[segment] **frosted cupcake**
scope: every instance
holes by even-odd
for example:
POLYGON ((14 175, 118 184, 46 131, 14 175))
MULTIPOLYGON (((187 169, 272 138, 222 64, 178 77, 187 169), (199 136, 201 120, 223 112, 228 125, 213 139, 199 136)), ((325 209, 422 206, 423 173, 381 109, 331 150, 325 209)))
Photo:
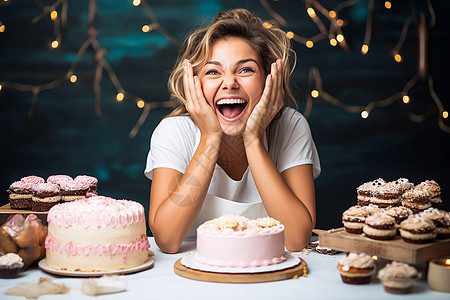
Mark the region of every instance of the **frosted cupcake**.
POLYGON ((389 293, 396 294, 406 294, 411 292, 415 281, 420 278, 420 275, 415 268, 405 263, 394 261, 388 264, 383 268, 379 271, 377 276, 383 283, 385 291, 389 293))
POLYGON ((370 282, 371 276, 375 269, 375 265, 374 261, 372 257, 364 253, 349 253, 344 257, 340 259, 337 267, 340 273, 342 281, 347 284, 367 284, 370 282))
POLYGON ((8 253, 8 254, 1 256, 0 257, 0 278, 17 278, 24 264, 21 257, 18 255, 14 253, 8 253))

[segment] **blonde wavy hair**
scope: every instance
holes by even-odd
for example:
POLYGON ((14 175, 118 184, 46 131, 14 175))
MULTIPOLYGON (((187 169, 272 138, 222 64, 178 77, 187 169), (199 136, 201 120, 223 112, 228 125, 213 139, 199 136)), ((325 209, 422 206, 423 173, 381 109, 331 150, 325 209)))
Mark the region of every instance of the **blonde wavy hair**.
POLYGON ((247 10, 243 9, 233 9, 228 11, 218 13, 211 24, 194 32, 186 38, 182 44, 175 66, 168 80, 168 88, 170 93, 171 99, 177 101, 179 105, 166 117, 182 115, 187 113, 185 96, 183 86, 184 62, 187 58, 191 63, 195 74, 206 64, 210 57, 213 44, 218 40, 228 36, 232 36, 242 38, 248 42, 261 58, 265 75, 270 74, 270 65, 278 59, 282 59, 282 72, 284 92, 285 97, 284 102, 285 107, 293 104, 297 109, 297 103, 293 94, 292 89, 291 75, 296 63, 296 54, 291 48, 291 43, 285 32, 274 24, 265 27, 262 20, 247 10))

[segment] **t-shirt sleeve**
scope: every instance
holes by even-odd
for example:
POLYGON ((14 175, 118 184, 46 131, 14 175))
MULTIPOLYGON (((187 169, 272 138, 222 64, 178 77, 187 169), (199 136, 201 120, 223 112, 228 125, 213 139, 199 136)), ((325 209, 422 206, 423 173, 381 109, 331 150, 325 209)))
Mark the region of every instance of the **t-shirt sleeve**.
POLYGON ((275 142, 277 145, 277 157, 275 158, 276 164, 280 172, 295 166, 307 164, 312 164, 313 168, 313 175, 315 179, 320 175, 321 169, 318 152, 314 143, 308 122, 300 113, 297 112, 292 115, 287 114, 284 124, 279 126, 277 136, 275 142))
POLYGON ((194 147, 195 147, 195 137, 192 133, 193 125, 187 118, 181 117, 168 117, 170 118, 163 119, 153 132, 150 142, 150 149, 147 156, 146 167, 144 171, 145 176, 152 180, 153 169, 162 167, 166 168, 170 168, 178 171, 184 173, 191 159, 194 147))

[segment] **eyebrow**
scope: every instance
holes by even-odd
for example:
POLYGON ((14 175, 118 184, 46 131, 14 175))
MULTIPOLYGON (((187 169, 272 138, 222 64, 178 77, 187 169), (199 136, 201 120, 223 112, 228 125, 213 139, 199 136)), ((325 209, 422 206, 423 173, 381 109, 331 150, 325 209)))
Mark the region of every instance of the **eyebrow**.
MULTIPOLYGON (((255 59, 251 58, 246 58, 248 59, 243 59, 238 61, 236 64, 236 65, 240 65, 245 63, 251 61, 257 64, 258 66, 258 62, 255 59)), ((211 64, 219 66, 222 66, 220 62, 216 61, 210 61, 206 63, 206 65, 211 64)))

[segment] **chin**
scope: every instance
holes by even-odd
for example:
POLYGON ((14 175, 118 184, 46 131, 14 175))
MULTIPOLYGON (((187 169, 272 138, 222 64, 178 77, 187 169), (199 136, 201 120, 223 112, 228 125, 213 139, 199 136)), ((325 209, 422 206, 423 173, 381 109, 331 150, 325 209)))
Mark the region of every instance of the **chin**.
POLYGON ((234 122, 236 123, 221 124, 221 127, 224 135, 231 136, 238 136, 243 134, 245 128, 245 124, 242 124, 242 122, 234 122))

